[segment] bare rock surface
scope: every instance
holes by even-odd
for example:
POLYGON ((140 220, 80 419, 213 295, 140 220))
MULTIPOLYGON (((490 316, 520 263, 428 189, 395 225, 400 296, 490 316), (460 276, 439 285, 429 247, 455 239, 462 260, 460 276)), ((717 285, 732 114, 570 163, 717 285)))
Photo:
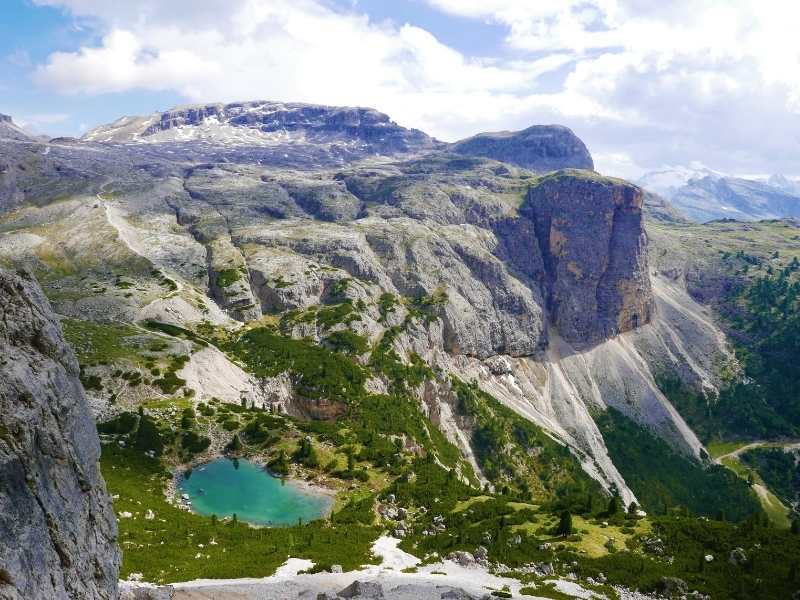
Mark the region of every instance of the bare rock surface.
POLYGON ((585 145, 569 128, 556 125, 535 125, 524 130, 515 132, 482 133, 454 144, 449 148, 456 153, 485 157, 509 163, 539 172, 545 172, 568 168, 593 170, 594 166, 591 156, 585 145))
POLYGON ((643 225, 642 190, 624 181, 571 171, 561 171, 545 178, 530 189, 522 212, 533 220, 545 266, 546 302, 559 333, 567 340, 576 344, 590 344, 636 328, 650 321, 653 311, 653 300, 647 264, 647 241, 643 225))
POLYGON ((35 281, 28 274, 13 274, 0 269, 0 482, 0 598, 11 600, 113 599, 117 597, 117 578, 120 556, 116 543, 116 524, 107 493, 97 465, 100 453, 100 444, 78 376, 78 365, 47 302, 35 281))

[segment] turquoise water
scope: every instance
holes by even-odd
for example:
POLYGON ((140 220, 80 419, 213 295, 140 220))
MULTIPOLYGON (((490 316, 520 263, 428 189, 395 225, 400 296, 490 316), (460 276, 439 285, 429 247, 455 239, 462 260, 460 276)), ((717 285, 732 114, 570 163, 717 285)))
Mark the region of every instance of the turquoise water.
POLYGON ((193 470, 189 478, 183 478, 179 485, 180 493, 189 495, 193 511, 206 516, 216 514, 220 519, 236 514, 238 520, 259 525, 295 525, 301 518, 304 523, 325 516, 333 503, 330 496, 306 489, 272 476, 261 467, 246 460, 233 461, 226 458, 220 458, 193 470))

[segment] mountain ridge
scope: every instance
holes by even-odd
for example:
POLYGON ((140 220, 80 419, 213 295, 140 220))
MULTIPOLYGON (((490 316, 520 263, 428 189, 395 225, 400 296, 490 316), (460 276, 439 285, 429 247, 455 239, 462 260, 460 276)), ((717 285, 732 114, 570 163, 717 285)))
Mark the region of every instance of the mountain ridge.
POLYGON ((774 176, 764 179, 747 178, 728 175, 703 167, 650 172, 637 180, 642 187, 665 197, 672 205, 694 221, 703 222, 727 218, 748 221, 800 216, 800 185, 783 176, 774 176))

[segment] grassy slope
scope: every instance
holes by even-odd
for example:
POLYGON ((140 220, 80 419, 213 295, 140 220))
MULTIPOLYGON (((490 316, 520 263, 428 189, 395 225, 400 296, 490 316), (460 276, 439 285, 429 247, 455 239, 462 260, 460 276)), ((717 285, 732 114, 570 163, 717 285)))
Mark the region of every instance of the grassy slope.
POLYGON ((375 560, 370 554, 370 545, 378 534, 378 529, 355 522, 332 528, 326 521, 317 521, 307 525, 284 528, 253 528, 245 524, 213 523, 212 519, 193 514, 167 503, 163 490, 167 475, 158 460, 148 458, 133 450, 121 449, 113 445, 105 445, 100 465, 109 490, 114 498, 115 513, 131 512, 133 517, 119 519, 119 540, 123 553, 122 579, 133 573, 142 573, 146 580, 157 582, 183 581, 198 578, 228 578, 268 576, 290 556, 309 558, 320 565, 340 564, 346 569, 352 569, 375 560), (147 520, 143 517, 148 509, 155 513, 155 520, 147 520))

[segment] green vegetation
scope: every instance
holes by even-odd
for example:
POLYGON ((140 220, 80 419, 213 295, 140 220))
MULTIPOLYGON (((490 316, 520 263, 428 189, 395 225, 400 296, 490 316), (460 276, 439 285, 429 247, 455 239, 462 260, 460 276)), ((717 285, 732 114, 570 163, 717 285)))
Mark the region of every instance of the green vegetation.
POLYGON ((378 305, 380 317, 380 322, 384 323, 389 314, 395 311, 395 307, 398 303, 397 297, 390 293, 383 293, 379 298, 378 305))
POLYGON ((216 285, 221 288, 226 288, 232 285, 236 282, 242 279, 242 271, 238 268, 230 268, 221 270, 216 273, 216 285))
POLYGON ((61 322, 65 337, 73 348, 81 364, 86 365, 123 361, 140 362, 142 358, 143 344, 142 333, 132 326, 115 323, 104 323, 65 318, 61 322))
POLYGON ((402 548, 419 556, 434 554, 444 556, 456 550, 473 551, 479 544, 487 547, 491 561, 501 562, 510 568, 510 574, 526 584, 531 594, 548 597, 545 584, 535 576, 513 572, 516 568, 531 562, 556 564, 557 576, 572 571, 580 577, 598 579, 601 572, 612 582, 647 592, 658 592, 664 577, 676 577, 686 581, 689 587, 718 598, 746 599, 754 597, 775 598, 789 597, 800 580, 793 562, 800 551, 800 535, 769 527, 763 515, 757 515, 740 524, 689 517, 682 510, 672 509, 669 515, 639 519, 618 509, 610 516, 605 506, 597 510, 585 509, 582 515, 571 514, 572 533, 564 537, 561 525, 565 517, 534 506, 510 501, 504 496, 479 496, 433 464, 418 462, 414 466, 415 480, 399 480, 390 489, 404 506, 425 506, 429 510, 417 517, 413 533, 400 544, 402 548), (727 559, 735 548, 743 548, 747 560, 741 565, 734 565, 727 559), (443 515, 444 528, 431 535, 422 535, 420 531, 434 528, 434 515, 443 515), (708 554, 714 557, 709 564, 704 557, 708 554))
POLYGON ((587 476, 568 448, 549 437, 537 426, 517 414, 480 389, 476 384, 466 384, 453 377, 452 384, 457 396, 457 412, 461 415, 474 419, 476 427, 471 440, 477 459, 484 473, 495 485, 515 490, 527 499, 533 495, 538 501, 558 499, 566 508, 575 502, 583 504, 588 496, 601 497, 600 487, 587 476))
POLYGON ((181 370, 189 360, 189 356, 185 355, 172 357, 166 370, 161 377, 153 381, 154 385, 160 388, 163 393, 168 394, 173 394, 186 384, 187 381, 177 376, 177 371, 181 370))
POLYGON ((175 337, 190 340, 202 347, 208 346, 208 341, 192 331, 176 325, 152 320, 148 320, 144 322, 144 326, 152 330, 161 332, 173 337, 175 337))
POLYGON ((696 514, 713 517, 722 514, 735 521, 740 521, 760 512, 759 503, 746 483, 728 470, 718 465, 701 465, 672 450, 669 445, 615 410, 611 409, 595 418, 608 448, 610 457, 646 510, 651 513, 663 514, 673 507, 682 506, 696 514))
POLYGON ((312 399, 325 398, 342 402, 349 402, 363 394, 363 385, 366 380, 365 372, 359 365, 341 354, 327 349, 305 340, 298 340, 282 336, 267 328, 259 328, 248 331, 237 340, 229 344, 226 350, 243 361, 257 376, 270 377, 288 371, 292 374, 296 390, 299 394, 312 399))
POLYGON ((325 521, 315 521, 307 525, 282 528, 253 528, 248 525, 211 519, 182 510, 166 502, 162 491, 169 474, 164 471, 158 459, 150 459, 135 451, 106 444, 103 450, 101 468, 110 493, 119 497, 113 501, 117 514, 127 511, 134 517, 119 519, 119 540, 123 553, 122 579, 135 572, 142 573, 146 580, 162 583, 203 578, 231 578, 268 576, 290 556, 307 558, 316 561, 318 568, 340 563, 345 569, 352 569, 375 561, 370 554, 371 545, 379 531, 354 517, 352 509, 341 516, 347 524, 337 525, 338 513, 332 516, 333 527, 325 521), (153 520, 144 520, 144 512, 152 509, 157 517, 153 520))
POLYGON ((743 366, 745 376, 732 381, 717 397, 708 397, 693 390, 686 389, 676 380, 665 377, 659 380, 659 385, 703 441, 795 437, 800 435, 800 397, 796 392, 800 379, 800 364, 795 358, 800 355, 800 260, 795 256, 782 267, 774 266, 771 259, 745 253, 742 249, 722 255, 722 268, 734 272, 728 274, 739 283, 719 301, 718 310, 734 343, 737 357, 743 366))
POLYGON ((119 435, 126 444, 143 452, 153 452, 157 457, 162 454, 164 446, 164 438, 153 418, 141 412, 137 414, 129 412, 123 412, 110 421, 97 425, 98 432, 102 434, 119 435))
POLYGON ((363 336, 356 334, 348 329, 333 332, 325 338, 325 342, 335 351, 357 356, 364 354, 369 350, 369 344, 367 339, 363 336))
POLYGON ((336 305, 323 307, 318 310, 316 314, 317 324, 324 329, 329 329, 338 324, 348 324, 361 318, 352 302, 349 300, 336 305))
POLYGON ((765 484, 786 504, 795 502, 800 494, 800 467, 797 463, 797 454, 778 448, 756 448, 745 452, 740 455, 741 462, 756 471, 765 484))

